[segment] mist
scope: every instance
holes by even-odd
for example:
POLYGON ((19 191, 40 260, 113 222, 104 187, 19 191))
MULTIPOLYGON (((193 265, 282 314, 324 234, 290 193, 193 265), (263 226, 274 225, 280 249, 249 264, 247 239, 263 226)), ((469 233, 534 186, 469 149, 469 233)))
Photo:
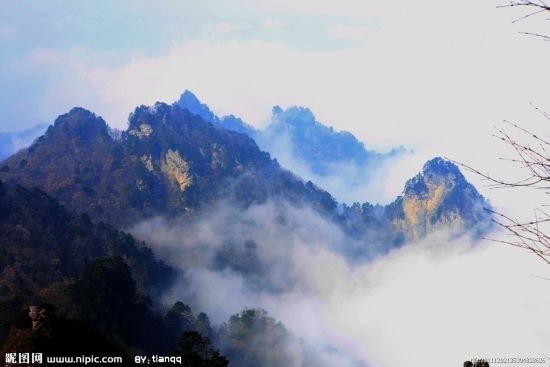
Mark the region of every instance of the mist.
MULTIPOLYGON (((279 131, 275 134, 264 131, 255 139, 262 150, 267 151, 285 168, 291 171, 307 181, 312 181, 318 186, 331 194, 338 201, 348 204, 369 202, 373 203, 386 204, 394 200, 396 196, 400 194, 408 177, 403 176, 397 181, 392 173, 397 171, 402 165, 402 163, 411 160, 412 152, 398 152, 394 154, 373 153, 366 162, 360 163, 351 159, 332 162, 328 161, 308 162, 295 153, 297 149, 290 135, 279 131), (323 173, 318 172, 314 169, 313 164, 317 164, 323 167, 323 173)), ((415 173, 421 169, 422 165, 414 166, 416 170, 410 173, 415 173)))
MULTIPOLYGON (((221 204, 201 214, 194 221, 155 219, 136 225, 131 232, 148 243, 159 256, 185 274, 163 298, 167 305, 181 299, 199 311, 204 311, 218 324, 225 322, 229 316, 249 307, 261 307, 283 323, 296 342, 295 347, 309 350, 322 361, 321 365, 344 366, 425 366, 456 365, 474 357, 514 356, 535 357, 548 352, 550 323, 546 316, 550 294, 547 279, 548 267, 535 256, 518 249, 486 241, 472 243, 468 235, 451 241, 447 232, 436 233, 420 242, 410 243, 385 255, 373 253, 366 261, 354 261, 347 255, 346 246, 361 246, 345 236, 339 228, 308 208, 296 208, 286 203, 271 202, 241 210, 221 204)), ((306 366, 306 361, 295 359, 293 366, 306 366)))

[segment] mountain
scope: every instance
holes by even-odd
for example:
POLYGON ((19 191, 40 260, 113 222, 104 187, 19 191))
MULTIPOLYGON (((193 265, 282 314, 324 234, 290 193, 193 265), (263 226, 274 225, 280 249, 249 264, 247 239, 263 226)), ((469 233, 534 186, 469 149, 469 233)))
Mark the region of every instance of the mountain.
POLYGON ((402 147, 395 148, 385 154, 369 150, 352 134, 346 131, 336 131, 331 127, 326 126, 316 120, 310 109, 296 106, 284 110, 278 106, 273 107, 272 122, 264 131, 257 130, 233 114, 219 118, 206 104, 201 102, 191 91, 185 90, 176 103, 181 108, 185 109, 211 123, 229 130, 247 134, 257 142, 261 149, 268 152, 280 161, 286 160, 285 154, 277 154, 281 144, 290 144, 290 150, 289 154, 299 158, 310 167, 313 173, 321 175, 328 174, 332 165, 346 163, 351 163, 365 168, 385 159, 405 154, 406 150, 402 147))
POLYGON ((336 206, 329 194, 302 182, 289 172, 282 169, 247 136, 217 127, 178 107, 159 103, 153 107, 139 106, 130 116, 128 129, 120 140, 113 139, 104 120, 81 108, 75 108, 57 119, 52 127, 30 147, 7 159, 0 169, 0 176, 7 180, 12 179, 26 186, 38 186, 75 211, 88 213, 93 219, 106 221, 120 227, 131 225, 142 219, 160 215, 191 215, 199 208, 222 198, 234 200, 245 205, 283 194, 296 202, 309 201, 314 205, 329 208, 336 206))
MULTIPOLYGON (((343 209, 342 220, 343 226, 349 235, 359 238, 380 250, 386 250, 390 247, 399 246, 409 241, 419 240, 430 234, 440 230, 449 230, 452 237, 464 234, 467 229, 473 237, 478 237, 492 228, 491 215, 487 209, 491 208, 490 204, 465 178, 456 165, 437 156, 425 164, 421 172, 414 177, 408 180, 401 195, 388 205, 375 205, 368 203, 361 204, 357 203, 343 209)), ((357 249, 353 256, 362 256, 362 249, 357 249)))
POLYGON ((336 131, 331 127, 326 126, 317 121, 310 109, 302 107, 291 107, 285 110, 276 105, 273 109, 272 122, 258 139, 262 148, 268 152, 277 151, 277 144, 290 143, 291 154, 306 163, 315 175, 329 175, 336 165, 343 164, 352 164, 365 170, 371 169, 376 165, 389 158, 404 154, 406 150, 402 147, 392 149, 389 153, 384 154, 369 150, 352 134, 346 131, 336 131))
MULTIPOLYGON (((270 153, 282 165, 306 180, 312 181, 324 188, 347 191, 360 187, 370 180, 376 180, 376 168, 408 153, 404 147, 394 148, 387 153, 381 153, 368 149, 352 134, 346 131, 337 131, 317 121, 312 111, 308 108, 294 106, 284 110, 278 106, 273 107, 271 124, 264 130, 256 130, 233 115, 220 119, 190 91, 186 90, 176 104, 216 125, 222 126, 221 121, 228 119, 234 122, 227 129, 247 134, 255 140, 261 149, 270 153)), ((435 158, 424 165, 422 172, 407 182, 402 195, 389 205, 353 204, 349 211, 344 211, 346 225, 351 225, 350 234, 360 233, 376 242, 387 241, 387 232, 393 234, 391 242, 398 243, 405 240, 421 238, 432 231, 448 226, 458 229, 463 227, 472 228, 487 222, 489 215, 484 209, 490 206, 474 187, 468 183, 456 165, 439 158, 435 158), (379 232, 386 233, 380 238, 379 232)))
POLYGON ((297 206, 309 206, 345 229, 347 233, 367 243, 384 243, 388 246, 423 237, 431 231, 452 224, 464 229, 469 229, 485 222, 488 218, 483 208, 489 205, 464 178, 456 166, 439 158, 428 162, 421 174, 408 183, 402 196, 387 206, 374 205, 367 203, 348 206, 337 202, 329 193, 283 169, 248 136, 221 128, 178 106, 158 103, 154 107, 140 106, 130 115, 129 126, 120 139, 113 139, 104 120, 81 108, 76 108, 56 119, 54 125, 30 147, 19 152, 5 161, 0 168, 0 179, 12 180, 29 187, 36 186, 58 199, 71 210, 87 213, 94 221, 102 220, 120 227, 128 227, 141 220, 158 216, 173 217, 178 216, 193 217, 204 208, 223 201, 238 208, 273 200, 285 200, 297 206))
POLYGON ((0 132, 0 161, 8 157, 20 149, 24 148, 28 146, 32 143, 34 139, 41 135, 47 130, 48 124, 43 123, 35 126, 34 127, 17 132, 0 132))
POLYGON ((176 103, 181 109, 186 109, 193 114, 200 116, 204 120, 212 123, 218 125, 220 124, 220 119, 210 109, 207 105, 203 103, 189 90, 185 90, 181 95, 179 99, 176 103))
MULTIPOLYGON (((226 129, 174 104, 157 103, 153 106, 139 106, 130 115, 127 130, 116 134, 100 116, 78 107, 61 116, 30 146, 17 152, 0 164, 0 320, 0 338, 10 350, 34 351, 47 345, 56 347, 75 341, 74 353, 85 353, 87 344, 104 346, 105 351, 123 350, 126 355, 175 351, 201 366, 209 362, 224 367, 228 362, 215 348, 242 366, 266 360, 273 366, 290 363, 297 349, 302 356, 310 352, 262 309, 250 309, 234 316, 217 328, 211 326, 208 317, 201 313, 196 318, 185 304, 177 301, 164 317, 157 302, 176 293, 162 293, 172 283, 176 270, 157 260, 144 243, 115 228, 133 228, 137 223, 171 222, 192 230, 184 233, 192 237, 197 223, 206 228, 207 236, 175 261, 180 263, 180 286, 194 289, 170 289, 192 297, 203 288, 189 282, 212 242, 221 241, 223 245, 208 256, 202 270, 244 275, 242 286, 276 294, 292 288, 297 280, 287 266, 278 267, 271 251, 264 251, 266 244, 283 259, 289 257, 280 232, 287 231, 290 241, 301 224, 297 218, 285 213, 285 208, 306 208, 295 212, 317 217, 313 225, 327 225, 348 247, 335 249, 358 261, 372 253, 379 254, 442 229, 457 235, 469 232, 478 235, 487 229, 491 218, 484 209, 490 205, 464 177, 456 165, 437 157, 426 163, 421 172, 407 182, 402 194, 389 205, 355 204, 350 206, 337 202, 328 192, 284 169, 248 135, 226 129), (245 230, 260 225, 274 231, 275 242, 263 241, 266 236, 250 240, 245 230), (218 229, 215 222, 200 222, 204 215, 225 209, 233 215, 218 229), (31 305, 37 305, 38 314, 45 313, 44 330, 36 332, 28 310, 31 305), (261 219, 262 212, 252 210, 268 203, 274 210, 261 219), (238 214, 249 209, 253 215, 238 219, 238 214), (233 236, 223 229, 239 226, 233 236)), ((151 234, 174 244, 169 232, 159 231, 151 234)), ((319 365, 314 352, 311 356, 312 365, 319 365)), ((306 227, 306 243, 313 227, 306 227)), ((299 126, 312 123, 308 116, 299 126)))
POLYGON ((113 355, 131 357, 140 351, 152 353, 171 352, 188 356, 195 347, 207 347, 211 355, 224 367, 228 362, 215 351, 204 337, 214 337, 208 316, 201 312, 196 319, 189 311, 190 327, 183 325, 180 320, 187 306, 178 301, 163 317, 163 308, 158 301, 175 279, 176 271, 156 258, 146 244, 135 240, 131 235, 117 230, 105 223, 92 223, 87 215, 72 213, 39 189, 28 189, 14 183, 0 181, 0 293, 0 344, 3 352, 39 352, 48 355, 113 355), (194 339, 182 334, 185 330, 199 332, 194 339), (185 341, 185 348, 178 347, 178 339, 185 341))
POLYGON ((475 228, 478 234, 488 230, 491 226, 489 209, 490 205, 476 189, 473 185, 468 182, 456 165, 449 161, 436 157, 425 164, 421 172, 407 181, 402 195, 387 207, 387 215, 394 225, 410 235, 415 239, 421 238, 430 233, 443 228, 449 229, 457 234, 461 233, 462 228, 475 228))
POLYGON ((284 110, 278 106, 274 107, 270 124, 263 130, 257 130, 239 118, 232 115, 219 117, 204 103, 199 100, 192 92, 186 90, 175 104, 213 124, 229 130, 245 134, 254 139, 261 149, 269 153, 284 167, 306 180, 312 181, 344 202, 359 202, 365 200, 364 193, 366 185, 376 179, 377 170, 408 153, 404 147, 396 147, 385 153, 369 150, 352 133, 345 131, 338 131, 317 121, 311 109, 295 106, 284 110))

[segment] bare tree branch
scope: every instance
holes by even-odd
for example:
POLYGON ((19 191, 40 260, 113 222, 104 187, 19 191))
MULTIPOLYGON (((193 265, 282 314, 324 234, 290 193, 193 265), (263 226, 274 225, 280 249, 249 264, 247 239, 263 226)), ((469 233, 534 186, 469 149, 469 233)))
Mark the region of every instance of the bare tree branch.
POLYGON ((538 33, 526 32, 520 32, 520 34, 529 35, 529 36, 533 36, 541 38, 545 41, 550 41, 550 36, 538 33))
MULTIPOLYGON (((510 159, 501 159, 517 166, 525 173, 525 177, 514 181, 496 178, 488 173, 484 173, 475 168, 460 162, 453 162, 489 181, 489 188, 512 188, 525 187, 535 189, 550 189, 550 140, 509 121, 504 121, 508 128, 495 128, 497 133, 493 136, 512 148, 517 157, 510 159)), ((485 239, 525 249, 533 253, 550 265, 550 213, 545 210, 538 208, 534 212, 534 219, 529 221, 521 221, 491 209, 487 209, 493 216, 493 222, 505 230, 509 236, 504 239, 485 239)), ((550 115, 535 105, 531 104, 536 111, 546 120, 550 122, 550 115)))
MULTIPOLYGON (((541 0, 537 1, 525 0, 520 1, 512 1, 507 4, 503 5, 497 6, 497 8, 505 8, 524 7, 534 9, 534 11, 528 13, 512 21, 512 23, 516 23, 531 17, 538 15, 542 13, 550 12, 550 6, 541 0)), ((550 36, 539 33, 529 32, 519 32, 522 34, 541 38, 546 41, 550 41, 550 36)))
POLYGON ((526 1, 511 1, 509 4, 497 6, 497 8, 521 7, 531 7, 538 8, 543 11, 550 11, 550 6, 549 6, 543 1, 539 1, 539 2, 524 0, 526 1))

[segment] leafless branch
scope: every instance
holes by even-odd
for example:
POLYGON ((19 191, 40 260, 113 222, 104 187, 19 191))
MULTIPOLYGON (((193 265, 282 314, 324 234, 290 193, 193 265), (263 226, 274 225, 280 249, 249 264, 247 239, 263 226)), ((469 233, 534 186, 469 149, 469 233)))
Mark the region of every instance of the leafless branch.
POLYGON ((539 10, 546 11, 550 11, 550 6, 549 6, 543 1, 537 1, 539 2, 524 0, 526 1, 511 1, 510 3, 503 5, 497 6, 497 8, 521 7, 529 7, 538 8, 539 10))
POLYGON ((550 41, 550 36, 538 33, 526 32, 520 32, 520 34, 522 34, 537 37, 541 38, 545 41, 550 41))
MULTIPOLYGON (((507 8, 522 7, 529 8, 534 10, 512 21, 512 24, 540 14, 550 12, 550 6, 541 0, 538 1, 524 0, 521 1, 512 1, 507 4, 503 5, 497 6, 497 8, 507 8)), ((546 41, 550 41, 550 36, 543 34, 539 33, 527 32, 519 32, 522 34, 541 38, 546 41)))
MULTIPOLYGON (((536 189, 550 189, 550 139, 534 133, 510 121, 504 121, 508 128, 496 128, 495 137, 513 149, 516 157, 512 159, 502 159, 520 167, 525 174, 524 178, 512 181, 496 178, 488 173, 484 173, 466 164, 454 161, 458 165, 480 176, 485 180, 489 181, 489 188, 509 188, 526 187, 536 189)), ((550 265, 550 231, 545 231, 545 226, 550 229, 550 213, 538 207, 534 212, 533 220, 527 221, 521 221, 491 209, 487 209, 493 216, 493 222, 507 231, 508 237, 504 239, 486 239, 525 249, 535 254, 550 265)), ((550 122, 550 115, 535 105, 531 104, 536 111, 546 120, 550 122)))
MULTIPOLYGON (((517 158, 510 159, 500 158, 503 160, 516 164, 526 172, 526 176, 518 180, 512 181, 497 178, 487 173, 484 173, 475 168, 463 163, 454 161, 453 162, 466 169, 473 172, 482 177, 489 182, 489 187, 493 188, 516 187, 528 187, 547 190, 550 189, 550 148, 550 141, 509 121, 503 121, 512 128, 512 134, 502 128, 495 128, 497 132, 493 136, 513 148, 517 158), (531 141, 523 143, 514 136, 518 135, 523 136, 531 141)), ((545 118, 549 118, 546 113, 537 108, 537 111, 542 114, 545 118)))

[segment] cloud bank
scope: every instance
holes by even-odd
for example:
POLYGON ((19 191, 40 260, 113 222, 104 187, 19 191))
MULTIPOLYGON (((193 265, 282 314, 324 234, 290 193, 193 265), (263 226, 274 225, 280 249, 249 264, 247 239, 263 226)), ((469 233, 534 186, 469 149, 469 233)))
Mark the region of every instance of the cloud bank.
POLYGON ((547 267, 534 256, 517 249, 485 242, 474 244, 464 237, 449 242, 447 233, 437 233, 421 242, 409 244, 371 261, 354 261, 346 255, 348 247, 369 245, 353 243, 338 229, 308 209, 298 209, 286 204, 267 203, 240 212, 226 206, 215 207, 195 222, 169 221, 159 218, 137 225, 131 232, 149 243, 158 254, 171 264, 185 271, 185 275, 166 297, 168 303, 181 299, 191 303, 194 309, 207 312, 217 324, 247 307, 263 307, 286 326, 288 330, 336 366, 352 366, 359 361, 374 366, 395 366, 458 364, 473 357, 494 356, 540 356, 548 351, 550 323, 546 317, 550 291, 547 280, 540 279, 548 273, 547 267))

